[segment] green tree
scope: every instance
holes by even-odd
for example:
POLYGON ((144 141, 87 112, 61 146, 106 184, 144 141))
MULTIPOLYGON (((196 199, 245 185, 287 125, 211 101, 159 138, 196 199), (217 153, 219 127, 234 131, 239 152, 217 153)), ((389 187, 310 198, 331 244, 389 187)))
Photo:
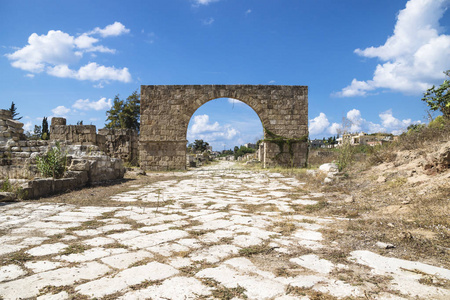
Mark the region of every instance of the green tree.
POLYGON ((8 109, 11 113, 13 121, 14 120, 18 120, 22 119, 22 117, 18 117, 18 118, 16 117, 20 114, 18 112, 17 114, 17 109, 13 101, 11 105, 12 106, 8 109))
POLYGON ((192 143, 192 148, 194 152, 202 152, 206 151, 209 145, 208 143, 203 141, 204 140, 195 140, 193 144, 192 143))
POLYGON ((239 147, 235 146, 234 153, 235 159, 236 159, 241 156, 243 156, 248 153, 252 153, 256 152, 256 150, 252 148, 248 148, 242 145, 242 146, 239 147))
POLYGON ((104 125, 108 128, 122 128, 122 124, 123 122, 121 121, 122 115, 123 105, 124 107, 124 101, 119 98, 119 95, 116 95, 114 98, 113 104, 111 108, 106 112, 107 116, 107 117, 106 121, 109 122, 104 125))
POLYGON ((125 100, 120 99, 118 94, 114 97, 114 101, 111 109, 106 112, 107 116, 105 127, 110 128, 124 128, 135 129, 139 131, 140 127, 140 96, 137 91, 135 91, 125 100))
MULTIPOLYGON (((445 79, 443 83, 438 87, 433 86, 433 87, 427 90, 424 94, 422 101, 425 101, 432 111, 441 111, 445 119, 450 119, 450 79, 445 79)), ((448 77, 450 77, 450 70, 443 72, 448 77)))
POLYGON ((50 136, 48 124, 47 117, 44 117, 42 123, 42 130, 41 139, 44 140, 49 140, 50 136))
POLYGON ((42 135, 42 127, 37 125, 35 125, 33 135, 32 134, 30 138, 36 140, 40 139, 42 135))

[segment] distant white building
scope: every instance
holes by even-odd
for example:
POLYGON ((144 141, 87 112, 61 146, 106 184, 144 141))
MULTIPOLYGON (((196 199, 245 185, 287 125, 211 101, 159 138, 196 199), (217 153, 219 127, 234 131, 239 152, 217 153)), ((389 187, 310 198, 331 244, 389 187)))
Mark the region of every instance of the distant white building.
POLYGON ((338 147, 343 145, 344 143, 348 141, 351 145, 367 145, 371 146, 380 145, 384 143, 393 141, 395 138, 390 135, 386 134, 372 134, 368 135, 367 133, 361 132, 360 133, 350 134, 352 133, 344 134, 335 140, 338 142, 338 147))

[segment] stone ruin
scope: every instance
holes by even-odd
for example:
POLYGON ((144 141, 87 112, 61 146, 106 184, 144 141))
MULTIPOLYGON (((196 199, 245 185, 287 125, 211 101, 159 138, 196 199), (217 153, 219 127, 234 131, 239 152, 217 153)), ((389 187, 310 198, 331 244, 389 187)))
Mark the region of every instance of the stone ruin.
POLYGON ((72 144, 88 146, 96 146, 107 155, 113 157, 122 159, 126 163, 133 165, 138 165, 138 145, 139 139, 137 130, 131 129, 112 129, 104 128, 97 131, 95 125, 66 125, 66 119, 62 118, 52 118, 50 129, 50 140, 63 141, 69 142, 72 144))
POLYGON ((129 129, 100 129, 97 133, 95 125, 67 125, 65 118, 52 118, 49 141, 35 140, 27 140, 23 133, 23 124, 13 119, 8 110, 0 110, 0 175, 2 179, 29 180, 21 185, 25 193, 25 197, 34 198, 47 194, 82 186, 91 183, 123 177, 124 171, 122 161, 132 165, 140 164, 142 170, 161 170, 186 169, 186 137, 189 121, 196 110, 210 100, 227 97, 237 99, 249 105, 259 116, 264 128, 264 138, 256 155, 265 168, 278 165, 290 167, 302 167, 306 165, 308 153, 308 86, 242 85, 178 85, 176 86, 141 86, 141 132, 139 138, 137 131, 129 129), (58 179, 34 179, 40 177, 36 165, 36 157, 54 147, 58 141, 68 154, 68 178, 58 179))
POLYGON ((130 163, 137 162, 138 152, 138 133, 134 130, 124 130, 102 129, 96 134, 96 127, 92 125, 66 125, 65 118, 53 118, 50 127, 50 140, 27 140, 23 132, 23 123, 12 119, 10 111, 6 110, 0 110, 0 187, 7 181, 19 190, 21 198, 28 199, 38 198, 47 195, 74 189, 90 184, 122 178, 125 172, 123 161, 130 163), (36 157, 47 152, 58 143, 67 156, 67 170, 63 178, 59 179, 47 178, 41 178, 36 163, 36 157))
POLYGON ((186 169, 186 137, 188 124, 195 111, 201 106, 211 100, 226 97, 240 100, 250 106, 258 115, 264 128, 264 140, 262 144, 261 161, 264 167, 269 167, 278 165, 290 167, 304 167, 307 161, 308 149, 308 86, 246 85, 142 85, 141 90, 141 126, 139 156, 140 166, 145 170, 161 170, 186 169))

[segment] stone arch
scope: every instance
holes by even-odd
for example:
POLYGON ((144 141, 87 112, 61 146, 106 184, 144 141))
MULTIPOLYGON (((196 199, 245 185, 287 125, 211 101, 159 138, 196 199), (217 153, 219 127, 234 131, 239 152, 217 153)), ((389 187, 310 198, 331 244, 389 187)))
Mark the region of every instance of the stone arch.
POLYGON ((185 169, 186 145, 186 132, 191 117, 200 106, 214 99, 221 98, 232 98, 240 100, 250 106, 260 118, 264 129, 264 160, 265 166, 277 165, 294 166, 304 166, 307 158, 308 112, 308 86, 247 85, 142 85, 141 90, 140 165, 147 170, 185 169))

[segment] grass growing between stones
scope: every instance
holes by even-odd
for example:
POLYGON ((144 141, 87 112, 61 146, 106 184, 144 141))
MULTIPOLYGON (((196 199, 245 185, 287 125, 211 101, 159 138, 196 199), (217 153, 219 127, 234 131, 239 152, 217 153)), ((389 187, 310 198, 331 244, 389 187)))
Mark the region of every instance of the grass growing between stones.
POLYGON ((216 287, 218 288, 212 290, 212 296, 218 299, 229 300, 230 300, 237 297, 245 299, 249 298, 245 295, 246 288, 241 287, 238 283, 237 287, 233 288, 221 287, 216 287))
POLYGON ((126 224, 131 225, 131 229, 137 229, 146 226, 146 225, 135 220, 127 217, 123 217, 121 218, 120 218, 123 224, 126 224))
MULTIPOLYGON (((299 287, 289 285, 286 290, 286 294, 288 295, 299 296, 306 296, 311 300, 335 300, 339 299, 339 298, 332 296, 328 294, 317 291, 315 291, 311 289, 307 289, 299 287)), ((354 299, 348 297, 344 299, 354 299)))
POLYGON ((238 298, 246 299, 248 298, 246 294, 245 295, 246 290, 243 286, 242 288, 238 283, 237 287, 233 288, 229 288, 222 285, 220 283, 213 279, 209 278, 203 278, 202 277, 201 282, 207 286, 213 288, 211 292, 211 294, 214 298, 215 299, 225 300, 229 300, 233 299, 237 297, 238 298))
MULTIPOLYGON (((163 280, 157 280, 153 281, 149 280, 146 280, 138 284, 130 286, 129 288, 132 290, 139 290, 144 289, 150 286, 161 285, 163 282, 163 280)), ((114 299, 116 298, 112 298, 110 299, 114 299)))
POLYGON ((246 210, 247 213, 253 214, 261 212, 277 212, 279 211, 278 207, 274 204, 273 203, 261 204, 251 204, 245 203, 247 204, 242 204, 241 207, 246 210))
POLYGON ((92 247, 82 244, 77 244, 79 243, 70 245, 64 249, 58 254, 63 255, 68 255, 73 254, 82 253, 87 250, 91 248, 93 248, 92 247))
POLYGON ((309 205, 305 205, 303 206, 303 210, 308 213, 312 213, 317 212, 323 209, 328 206, 328 201, 324 200, 320 200, 315 204, 309 205))
POLYGON ((128 249, 129 247, 118 242, 113 242, 115 243, 109 243, 102 246, 102 247, 106 249, 121 248, 128 249))
POLYGON ((2 260, 0 264, 1 265, 6 265, 11 263, 14 264, 21 265, 21 266, 26 262, 35 259, 35 257, 25 252, 25 250, 21 250, 5 256, 2 260))
POLYGON ((271 247, 267 244, 260 244, 262 245, 257 245, 240 249, 239 251, 239 255, 242 256, 249 257, 254 255, 263 254, 267 254, 274 250, 274 247, 271 247))
POLYGON ((290 220, 285 220, 281 221, 278 221, 273 223, 270 229, 272 231, 278 232, 279 233, 283 235, 289 235, 294 232, 297 228, 297 227, 294 221, 290 220))
POLYGON ((206 234, 211 232, 215 232, 212 230, 191 230, 187 232, 189 233, 189 235, 193 237, 198 237, 206 234))
POLYGON ((196 207, 196 204, 188 202, 182 202, 181 205, 180 205, 182 209, 186 209, 196 207))
POLYGON ((76 294, 75 290, 73 286, 65 285, 61 286, 47 285, 39 290, 39 296, 45 295, 48 294, 52 294, 54 295, 62 292, 66 292, 70 295, 74 295, 76 294))

